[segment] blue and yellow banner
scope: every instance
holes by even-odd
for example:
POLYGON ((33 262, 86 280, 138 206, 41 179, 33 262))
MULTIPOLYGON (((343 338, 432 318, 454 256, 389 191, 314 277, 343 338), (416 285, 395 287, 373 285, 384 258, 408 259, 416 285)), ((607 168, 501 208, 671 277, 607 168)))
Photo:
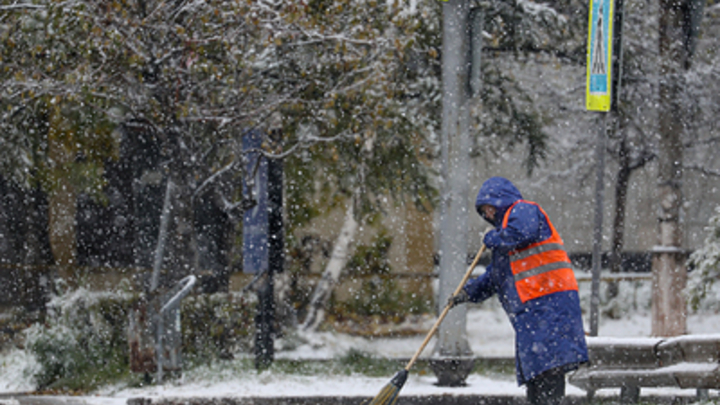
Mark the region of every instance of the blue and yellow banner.
POLYGON ((588 37, 587 60, 586 105, 587 110, 594 111, 609 111, 611 104, 612 60, 613 16, 614 0, 590 0, 590 9, 588 37))

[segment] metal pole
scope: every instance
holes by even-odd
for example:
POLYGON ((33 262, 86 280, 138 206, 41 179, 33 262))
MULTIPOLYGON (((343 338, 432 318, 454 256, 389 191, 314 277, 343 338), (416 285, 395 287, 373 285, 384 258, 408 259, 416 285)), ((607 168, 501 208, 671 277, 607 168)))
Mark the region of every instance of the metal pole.
POLYGON ((156 383, 161 384, 163 380, 164 356, 163 348, 164 324, 163 313, 159 311, 155 314, 156 320, 156 368, 157 366, 156 375, 156 383))
POLYGON ((611 107, 602 120, 600 135, 596 143, 596 170, 595 211, 593 241, 592 264, 591 302, 590 311, 590 336, 598 336, 599 328, 600 282, 600 278, 602 263, 602 241, 604 198, 605 153, 608 131, 615 131, 616 117, 618 113, 619 96, 621 87, 622 67, 622 37, 624 14, 624 0, 615 0, 614 22, 614 29, 612 43, 613 50, 611 72, 611 107))
POLYGON ((153 264, 153 271, 151 281, 150 290, 148 291, 152 292, 158 287, 160 274, 164 253, 171 207, 171 197, 174 185, 169 175, 168 175, 164 200, 161 216, 160 226, 153 264))
POLYGON ((600 295, 600 285, 602 236, 603 220, 604 198, 605 151, 608 125, 608 120, 610 120, 610 114, 605 114, 601 125, 602 127, 596 143, 596 174, 595 207, 593 241, 592 263, 591 301, 590 310, 590 336, 597 336, 598 332, 600 295))
POLYGON ((612 73, 611 102, 611 108, 609 114, 618 114, 618 107, 622 80, 622 63, 623 59, 622 48, 622 41, 624 14, 624 0, 615 0, 614 7, 614 20, 613 24, 614 28, 613 35, 612 73))
POLYGON ((274 275, 283 271, 284 263, 284 241, 282 212, 283 190, 283 162, 279 159, 268 159, 268 186, 267 190, 268 206, 268 270, 263 283, 258 291, 258 312, 256 322, 255 365, 257 369, 265 369, 271 365, 274 360, 275 314, 274 289, 274 275))

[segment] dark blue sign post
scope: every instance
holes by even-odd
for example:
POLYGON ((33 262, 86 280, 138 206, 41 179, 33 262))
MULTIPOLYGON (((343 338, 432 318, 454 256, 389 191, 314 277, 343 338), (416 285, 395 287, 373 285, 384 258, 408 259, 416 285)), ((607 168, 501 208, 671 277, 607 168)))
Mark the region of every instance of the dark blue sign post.
POLYGON ((274 288, 273 275, 282 271, 284 264, 284 244, 282 210, 283 171, 282 160, 265 157, 260 151, 264 135, 256 130, 243 136, 243 149, 246 154, 247 162, 244 192, 247 198, 256 201, 255 206, 244 213, 244 230, 243 263, 245 272, 263 276, 257 288, 258 303, 255 321, 256 329, 254 351, 256 369, 265 369, 271 365, 274 357, 275 315, 274 288))
POLYGON ((261 274, 268 271, 268 160, 264 158, 260 152, 262 144, 262 133, 258 131, 248 131, 243 137, 242 142, 247 164, 245 168, 245 173, 243 191, 244 197, 255 203, 253 207, 244 212, 243 225, 243 272, 253 274, 261 274))

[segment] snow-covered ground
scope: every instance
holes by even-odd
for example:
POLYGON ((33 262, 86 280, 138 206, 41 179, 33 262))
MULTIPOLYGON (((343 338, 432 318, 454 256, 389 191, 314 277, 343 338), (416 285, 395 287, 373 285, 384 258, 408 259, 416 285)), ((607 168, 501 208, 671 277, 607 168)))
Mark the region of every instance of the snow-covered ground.
MULTIPOLYGON (((235 397, 252 396, 258 397, 283 396, 375 396, 393 375, 379 378, 360 375, 325 375, 319 376, 276 374, 269 372, 258 373, 252 370, 239 371, 226 361, 219 365, 203 367, 186 371, 181 380, 158 386, 131 388, 119 386, 102 388, 91 397, 83 397, 86 403, 100 405, 123 405, 129 397, 231 396, 235 397)), ((350 349, 374 355, 397 358, 410 358, 420 345, 424 336, 401 338, 380 338, 370 339, 326 332, 321 332, 294 338, 293 342, 278 340, 276 357, 287 359, 325 359, 344 356, 350 349)), ((480 306, 469 307, 467 320, 468 340, 475 355, 481 357, 512 357, 514 342, 513 331, 505 315, 496 302, 488 302, 480 306)), ((474 394, 497 395, 524 395, 524 388, 517 387, 513 376, 492 376, 470 375, 466 387, 452 388, 434 386, 436 379, 433 375, 415 375, 411 370, 410 377, 402 390, 402 395, 437 395, 441 394, 464 395, 474 394)), ((18 350, 0 355, 0 392, 14 392, 30 390, 34 387, 30 377, 36 366, 33 358, 18 350)), ((650 321, 648 312, 640 310, 617 320, 603 319, 600 325, 600 336, 627 337, 644 337, 649 335, 650 321)), ((691 314, 687 320, 690 334, 720 334, 720 315, 707 311, 701 314, 691 314)), ((668 393, 694 396, 695 390, 661 390, 643 390, 644 393, 668 393)), ((568 384, 567 395, 584 395, 583 391, 568 384)), ((422 356, 431 356, 434 345, 431 340, 422 356)), ((616 391, 608 390, 605 394, 616 395, 616 391)))

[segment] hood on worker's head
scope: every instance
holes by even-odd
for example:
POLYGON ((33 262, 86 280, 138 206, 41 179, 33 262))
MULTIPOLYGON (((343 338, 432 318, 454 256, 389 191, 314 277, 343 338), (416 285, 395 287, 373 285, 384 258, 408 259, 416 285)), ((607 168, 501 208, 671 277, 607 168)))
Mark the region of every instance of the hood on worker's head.
POLYGON ((513 183, 506 179, 501 177, 492 177, 484 182, 478 193, 475 204, 476 211, 487 221, 496 227, 500 225, 505 213, 510 206, 522 198, 520 191, 515 187, 513 183), (495 220, 493 222, 484 216, 480 207, 484 205, 490 205, 496 208, 495 220))

